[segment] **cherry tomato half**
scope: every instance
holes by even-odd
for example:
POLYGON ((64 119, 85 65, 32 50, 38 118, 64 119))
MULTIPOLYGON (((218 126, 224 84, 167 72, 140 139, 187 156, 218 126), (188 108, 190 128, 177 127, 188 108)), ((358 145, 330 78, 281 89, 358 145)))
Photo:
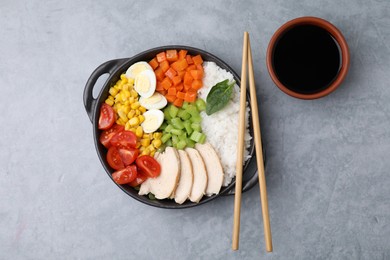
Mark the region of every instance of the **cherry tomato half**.
POLYGON ((139 168, 138 169, 137 176, 132 182, 128 183, 131 187, 135 187, 140 185, 141 184, 148 178, 143 171, 139 168))
POLYGON ((135 148, 131 148, 132 147, 128 148, 118 148, 118 151, 124 165, 126 166, 130 165, 135 161, 138 156, 139 152, 139 150, 135 148))
POLYGON ((137 175, 137 167, 134 165, 130 165, 125 168, 115 172, 112 175, 112 177, 117 184, 124 184, 129 183, 136 179, 137 175))
POLYGON ((102 132, 99 139, 102 144, 107 148, 108 148, 111 146, 110 141, 112 138, 114 136, 121 131, 125 130, 124 129, 124 126, 118 125, 119 124, 114 124, 111 128, 102 132))
POLYGON ((135 148, 136 146, 137 139, 136 135, 133 132, 125 130, 120 132, 119 132, 115 135, 114 135, 110 141, 110 144, 113 146, 118 147, 131 148, 135 148))
POLYGON ((148 155, 144 155, 137 158, 136 163, 139 169, 141 169, 146 175, 147 176, 153 178, 158 177, 161 171, 161 169, 160 164, 152 157, 148 155))
POLYGON ((119 170, 124 168, 125 166, 122 160, 118 150, 116 147, 112 146, 113 147, 110 147, 107 153, 107 161, 110 166, 111 167, 116 170, 119 170))
POLYGON ((100 111, 100 115, 98 124, 98 128, 102 130, 106 130, 110 128, 115 122, 115 113, 112 107, 105 103, 102 104, 100 111))

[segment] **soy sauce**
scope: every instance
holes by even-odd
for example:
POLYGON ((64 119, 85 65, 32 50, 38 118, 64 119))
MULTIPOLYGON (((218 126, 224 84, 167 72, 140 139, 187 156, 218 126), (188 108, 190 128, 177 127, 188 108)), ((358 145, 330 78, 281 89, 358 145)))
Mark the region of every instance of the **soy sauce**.
POLYGON ((341 64, 340 49, 335 39, 324 29, 320 27, 312 25, 298 25, 287 31, 279 38, 274 48, 273 57, 273 65, 276 75, 283 85, 295 92, 306 94, 311 94, 316 93, 328 87, 335 79, 339 71, 341 64))

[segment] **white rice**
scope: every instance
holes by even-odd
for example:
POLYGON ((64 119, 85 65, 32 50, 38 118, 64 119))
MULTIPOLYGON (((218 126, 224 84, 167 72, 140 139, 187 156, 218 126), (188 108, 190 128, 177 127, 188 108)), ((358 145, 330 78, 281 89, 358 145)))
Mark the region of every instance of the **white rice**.
MULTIPOLYGON (((207 141, 214 147, 221 160, 224 171, 224 177, 223 186, 227 186, 236 174, 236 165, 238 132, 240 88, 235 84, 231 100, 229 102, 223 109, 209 116, 204 111, 201 114, 203 118, 202 123, 202 129, 207 137, 207 141)), ((204 71, 203 86, 198 92, 199 97, 206 101, 207 96, 212 87, 216 84, 227 79, 233 82, 233 75, 229 72, 219 67, 213 62, 203 62, 204 71)), ((244 161, 250 158, 248 149, 249 149, 251 137, 249 133, 248 125, 249 108, 247 102, 246 116, 245 114, 246 125, 245 138, 244 161)))

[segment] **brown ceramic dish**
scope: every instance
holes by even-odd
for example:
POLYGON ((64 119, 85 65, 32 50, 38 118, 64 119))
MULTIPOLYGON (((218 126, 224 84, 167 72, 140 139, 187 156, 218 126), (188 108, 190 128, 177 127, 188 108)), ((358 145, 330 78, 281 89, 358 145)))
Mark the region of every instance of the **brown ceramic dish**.
POLYGON ((327 21, 320 18, 312 17, 301 17, 292 20, 286 23, 279 28, 272 37, 268 46, 266 61, 269 73, 272 79, 279 89, 280 89, 287 94, 296 98, 305 99, 316 99, 327 95, 334 91, 339 86, 346 76, 348 71, 350 62, 349 49, 346 40, 342 34, 334 25, 327 21), (340 55, 340 67, 337 75, 333 81, 325 88, 315 93, 299 93, 288 88, 280 81, 275 72, 274 63, 274 51, 279 39, 288 31, 293 28, 302 25, 314 25, 326 30, 334 39, 338 44, 340 55))

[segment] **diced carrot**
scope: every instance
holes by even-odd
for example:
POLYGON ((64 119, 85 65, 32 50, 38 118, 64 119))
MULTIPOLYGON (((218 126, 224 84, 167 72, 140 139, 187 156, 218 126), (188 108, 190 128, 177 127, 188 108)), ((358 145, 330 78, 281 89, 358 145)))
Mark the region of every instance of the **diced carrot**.
POLYGON ((175 86, 179 84, 182 80, 180 76, 174 76, 172 79, 173 86, 174 84, 175 86))
POLYGON ((156 79, 160 81, 164 79, 165 76, 163 70, 162 71, 161 67, 158 67, 155 71, 156 79))
POLYGON ((186 69, 186 71, 196 70, 197 68, 195 64, 191 64, 193 65, 189 65, 186 69))
POLYGON ((190 65, 194 63, 192 58, 191 55, 186 55, 186 59, 188 64, 190 65))
POLYGON ((169 62, 173 62, 178 60, 178 55, 177 50, 167 50, 166 53, 166 58, 169 62))
POLYGON ((201 64, 197 64, 199 65, 196 65, 197 69, 203 72, 204 72, 203 66, 201 64))
POLYGON ((192 83, 192 88, 196 90, 199 90, 203 85, 202 81, 198 79, 195 79, 192 83))
POLYGON ((182 99, 184 99, 186 93, 184 92, 179 91, 178 93, 177 91, 176 97, 182 99))
POLYGON ((197 70, 191 70, 190 73, 193 78, 198 80, 203 78, 203 71, 197 70))
POLYGON ((187 93, 188 91, 188 93, 197 94, 197 90, 193 88, 189 88, 191 89, 188 89, 187 93))
POLYGON ((149 60, 149 64, 153 69, 154 70, 158 67, 159 63, 158 63, 156 58, 153 58, 150 62, 149 60))
POLYGON ((192 84, 193 78, 189 72, 186 72, 183 78, 183 83, 186 84, 192 84))
POLYGON ((160 90, 162 91, 158 91, 161 95, 165 96, 167 93, 167 91, 165 90, 160 90))
POLYGON ((176 86, 177 91, 182 91, 184 89, 184 85, 181 83, 180 83, 177 85, 176 86))
POLYGON ((178 76, 180 76, 181 79, 183 79, 186 71, 182 70, 184 71, 181 71, 177 72, 178 76))
POLYGON ((170 68, 169 63, 166 59, 165 61, 162 61, 159 65, 159 66, 162 70, 164 73, 170 68))
POLYGON ((188 51, 186 50, 180 50, 179 53, 179 59, 185 59, 188 51))
POLYGON ((184 100, 182 99, 178 98, 173 102, 173 106, 174 105, 177 107, 182 107, 184 100))
POLYGON ((178 74, 177 73, 173 68, 169 68, 165 73, 165 75, 171 79, 172 81, 173 77, 174 77, 178 74))
POLYGON ((177 71, 181 71, 186 69, 188 66, 187 60, 183 59, 172 63, 171 66, 171 67, 177 71))
POLYGON ((172 85, 172 84, 171 80, 167 77, 165 77, 161 82, 162 87, 166 90, 168 90, 172 85))
POLYGON ((203 63, 203 59, 202 59, 201 55, 197 55, 192 57, 193 61, 196 65, 201 64, 203 63))
POLYGON ((161 81, 157 81, 156 84, 156 91, 160 91, 164 90, 163 85, 162 87, 161 81))
POLYGON ((187 92, 190 88, 191 90, 192 85, 192 82, 188 84, 183 84, 184 88, 184 90, 187 92))
POLYGON ((196 96, 196 93, 188 92, 187 92, 185 95, 184 101, 191 102, 195 102, 197 94, 196 96))
POLYGON ((168 90, 168 95, 175 95, 176 97, 176 93, 177 91, 175 87, 170 87, 168 90))
POLYGON ((176 100, 176 96, 174 95, 165 95, 165 99, 166 98, 168 102, 172 103, 176 100))
POLYGON ((157 61, 160 63, 164 61, 166 61, 166 54, 165 52, 161 52, 157 54, 156 57, 157 61))

